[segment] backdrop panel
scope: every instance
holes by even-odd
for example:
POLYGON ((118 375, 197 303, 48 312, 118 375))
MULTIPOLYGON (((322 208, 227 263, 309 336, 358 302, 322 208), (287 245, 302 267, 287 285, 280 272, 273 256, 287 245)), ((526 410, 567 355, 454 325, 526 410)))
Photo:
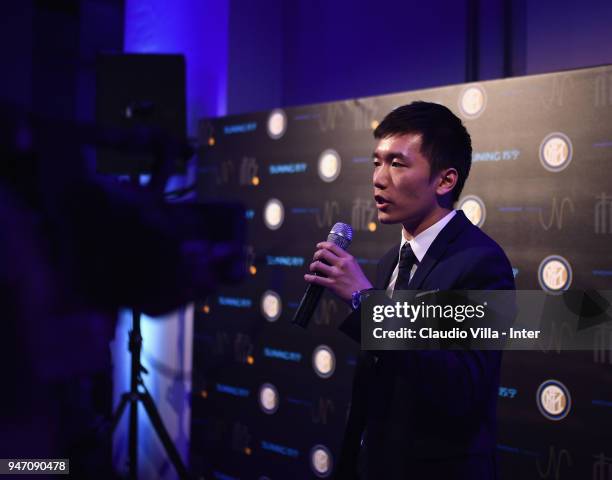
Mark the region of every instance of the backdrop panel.
MULTIPOLYGON (((303 276, 318 243, 337 220, 352 224, 355 233, 350 252, 358 258, 368 276, 373 279, 377 259, 400 238, 400 227, 378 225, 371 183, 372 130, 390 109, 417 99, 443 103, 463 119, 473 138, 473 168, 457 207, 503 246, 513 265, 518 288, 559 291, 570 288, 612 288, 612 188, 609 171, 612 166, 612 66, 462 85, 200 121, 200 136, 204 147, 199 170, 199 197, 203 200, 238 200, 246 203, 249 222, 249 276, 243 284, 226 288, 198 304, 194 328, 191 462, 196 472, 223 479, 291 479, 325 477, 333 472, 349 404, 351 381, 359 347, 336 330, 349 307, 326 293, 307 332, 289 324, 305 288, 303 276)), ((506 352, 499 395, 498 455, 502 479, 612 479, 612 331, 603 328, 595 350, 587 352, 560 353, 564 333, 540 352, 506 352)))

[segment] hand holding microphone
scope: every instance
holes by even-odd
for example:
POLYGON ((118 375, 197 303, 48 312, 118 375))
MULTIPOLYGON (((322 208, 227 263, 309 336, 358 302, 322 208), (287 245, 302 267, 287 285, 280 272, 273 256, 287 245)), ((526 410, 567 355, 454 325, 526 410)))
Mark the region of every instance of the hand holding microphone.
POLYGON ((309 268, 312 273, 304 275, 304 279, 310 284, 300 304, 292 322, 301 326, 306 327, 312 315, 325 288, 330 289, 333 293, 346 302, 350 303, 353 292, 371 288, 372 284, 368 280, 355 258, 346 251, 352 239, 352 229, 348 224, 336 223, 330 232, 327 241, 317 244, 318 249, 315 253, 309 268))

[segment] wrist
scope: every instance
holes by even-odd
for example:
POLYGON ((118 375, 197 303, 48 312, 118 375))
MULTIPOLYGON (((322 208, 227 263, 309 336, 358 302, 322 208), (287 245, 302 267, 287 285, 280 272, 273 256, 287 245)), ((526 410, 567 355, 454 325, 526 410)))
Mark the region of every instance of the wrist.
POLYGON ((368 292, 375 290, 371 285, 370 286, 359 290, 355 290, 352 294, 351 303, 351 307, 354 309, 352 310, 356 310, 360 307, 363 296, 364 295, 368 292))

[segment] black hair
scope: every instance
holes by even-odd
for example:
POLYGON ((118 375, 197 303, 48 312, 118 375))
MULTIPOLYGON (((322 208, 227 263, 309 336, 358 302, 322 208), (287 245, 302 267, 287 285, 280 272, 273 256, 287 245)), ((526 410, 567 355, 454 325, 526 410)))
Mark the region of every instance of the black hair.
POLYGON ((470 136, 460 119, 445 106, 435 103, 420 101, 416 101, 409 104, 398 107, 391 111, 374 130, 374 138, 379 139, 386 138, 397 135, 411 134, 421 134, 421 153, 429 160, 431 171, 431 178, 445 168, 455 168, 458 173, 458 180, 452 192, 453 204, 459 197, 469 173, 471 165, 472 149, 470 136))

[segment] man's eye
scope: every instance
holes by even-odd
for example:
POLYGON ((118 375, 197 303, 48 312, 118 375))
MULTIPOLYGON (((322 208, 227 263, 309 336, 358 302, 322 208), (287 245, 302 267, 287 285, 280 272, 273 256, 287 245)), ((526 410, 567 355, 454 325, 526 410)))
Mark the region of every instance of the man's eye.
POLYGON ((373 167, 377 167, 380 166, 380 162, 376 161, 375 161, 373 162, 372 163, 373 167))
POLYGON ((396 161, 392 162, 391 166, 394 167, 404 167, 404 165, 398 162, 394 162, 396 161))

